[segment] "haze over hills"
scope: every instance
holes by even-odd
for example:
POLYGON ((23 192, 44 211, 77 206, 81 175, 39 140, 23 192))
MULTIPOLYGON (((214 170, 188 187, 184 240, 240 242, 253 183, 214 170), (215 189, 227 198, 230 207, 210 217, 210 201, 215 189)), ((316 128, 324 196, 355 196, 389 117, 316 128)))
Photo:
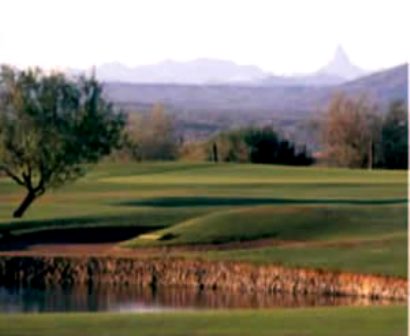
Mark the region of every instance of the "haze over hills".
POLYGON ((273 76, 268 77, 262 80, 259 84, 263 85, 274 86, 324 86, 341 84, 347 81, 352 80, 364 75, 366 72, 353 64, 351 62, 346 53, 340 45, 336 50, 332 60, 326 65, 317 71, 311 74, 288 76, 287 77, 273 76))
POLYGON ((214 132, 226 129, 250 125, 280 124, 283 129, 290 129, 297 123, 320 117, 320 113, 325 109, 333 95, 337 92, 343 92, 353 96, 364 94, 379 106, 381 112, 386 111, 390 103, 396 100, 407 101, 407 81, 408 65, 404 64, 391 69, 364 76, 358 79, 331 86, 267 86, 222 84, 218 85, 156 84, 144 84, 109 82, 104 83, 105 94, 112 102, 126 111, 143 113, 151 109, 153 104, 160 103, 164 105, 167 111, 173 115, 177 123, 177 127, 185 137, 200 138, 205 138, 214 132))
POLYGON ((189 62, 180 62, 169 60, 156 64, 130 68, 118 63, 105 64, 97 68, 97 75, 100 80, 107 81, 136 82, 134 83, 164 83, 187 84, 202 84, 219 83, 223 82, 228 83, 246 82, 259 80, 263 78, 267 75, 264 71, 255 66, 250 66, 238 65, 231 61, 208 59, 197 59, 189 62))
POLYGON ((109 100, 127 112, 147 112, 156 103, 161 103, 174 117, 184 136, 189 133, 194 137, 205 137, 216 131, 239 126, 284 123, 288 125, 320 116, 319 112, 324 110, 335 92, 344 92, 350 95, 365 94, 377 104, 381 111, 386 111, 389 104, 396 100, 407 100, 407 81, 408 65, 404 64, 393 68, 373 73, 368 73, 353 64, 342 48, 338 48, 330 62, 312 74, 289 76, 273 76, 255 66, 245 66, 226 61, 203 59, 187 62, 164 61, 158 64, 138 67, 131 69, 119 63, 106 64, 96 69, 96 75, 104 84, 105 94, 109 100))
POLYGON ((170 60, 155 64, 135 67, 131 68, 119 63, 115 63, 103 64, 96 69, 98 79, 107 82, 116 81, 114 82, 169 84, 193 84, 197 85, 220 84, 235 84, 265 86, 309 86, 313 85, 318 86, 335 85, 357 78, 365 73, 363 70, 352 64, 344 50, 339 46, 332 60, 325 66, 314 73, 310 74, 290 76, 276 76, 255 66, 249 65, 239 65, 231 61, 211 59, 198 59, 187 62, 179 62, 170 60))
POLYGON ((382 107, 386 107, 391 101, 399 99, 407 100, 407 79, 408 65, 405 64, 397 67, 362 77, 358 79, 337 85, 320 87, 314 86, 272 86, 216 85, 145 84, 139 84, 112 82, 105 83, 105 91, 110 100, 119 104, 134 104, 146 106, 159 102, 171 109, 179 112, 188 111, 192 112, 199 111, 231 111, 236 114, 244 111, 253 115, 262 113, 267 116, 286 114, 286 116, 295 115, 300 116, 320 109, 329 101, 334 92, 345 92, 352 95, 365 94, 382 107))

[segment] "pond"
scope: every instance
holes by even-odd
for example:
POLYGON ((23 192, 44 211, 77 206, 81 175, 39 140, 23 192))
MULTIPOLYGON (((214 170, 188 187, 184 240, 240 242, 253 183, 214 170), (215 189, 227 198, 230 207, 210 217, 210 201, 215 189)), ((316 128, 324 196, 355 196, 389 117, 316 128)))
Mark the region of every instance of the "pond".
POLYGON ((244 309, 248 308, 257 309, 281 307, 297 307, 320 306, 385 304, 389 302, 377 301, 364 298, 294 295, 284 294, 254 293, 241 293, 218 290, 202 290, 182 288, 156 288, 132 286, 76 286, 71 288, 51 287, 45 289, 28 287, 0 287, 0 313, 58 312, 95 312, 99 311, 114 312, 159 312, 171 310, 227 309, 244 309))

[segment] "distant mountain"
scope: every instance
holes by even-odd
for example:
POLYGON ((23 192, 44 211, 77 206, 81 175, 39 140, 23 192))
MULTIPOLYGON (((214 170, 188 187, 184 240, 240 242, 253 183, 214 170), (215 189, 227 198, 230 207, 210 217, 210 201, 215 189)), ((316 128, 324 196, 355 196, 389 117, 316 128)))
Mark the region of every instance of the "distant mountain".
POLYGON ((315 74, 301 75, 284 77, 276 76, 270 76, 258 82, 257 85, 266 86, 305 86, 328 86, 337 85, 346 82, 346 78, 341 77, 337 75, 328 74, 324 73, 313 73, 315 74))
POLYGON ((338 89, 351 95, 359 93, 364 93, 371 99, 382 104, 384 102, 390 102, 394 100, 400 100, 407 101, 408 87, 408 64, 403 64, 387 70, 377 72, 340 85, 338 89))
POLYGON ((239 118, 250 120, 255 120, 277 118, 304 118, 324 108, 335 92, 344 92, 350 95, 366 94, 384 110, 392 100, 402 99, 407 102, 407 81, 408 65, 406 64, 394 68, 376 73, 339 85, 321 87, 309 86, 275 86, 213 85, 142 84, 136 84, 112 82, 105 84, 105 92, 110 100, 131 110, 143 109, 157 102, 164 104, 166 108, 177 115, 209 113, 216 115, 223 116, 224 120, 239 118))
POLYGON ((347 81, 353 80, 361 76, 365 75, 365 71, 354 65, 350 61, 346 53, 340 45, 336 50, 332 60, 325 66, 314 73, 305 75, 289 76, 287 77, 271 76, 260 81, 260 85, 273 86, 326 86, 342 84, 347 81))
POLYGON ((105 64, 97 68, 97 76, 99 80, 106 81, 135 82, 141 83, 192 84, 241 83, 251 82, 259 80, 267 76, 267 73, 255 66, 238 65, 230 61, 207 59, 198 59, 187 62, 178 62, 169 60, 156 64, 130 68, 118 63, 105 64))
POLYGON ((341 78, 349 80, 353 80, 365 74, 364 70, 352 64, 348 57, 346 53, 340 45, 336 51, 332 60, 324 67, 317 72, 317 75, 337 76, 341 78))
POLYGON ((204 58, 186 62, 178 62, 170 60, 154 64, 135 67, 131 68, 119 63, 110 63, 99 66, 96 70, 97 78, 102 81, 111 82, 137 83, 150 84, 193 84, 198 85, 211 84, 215 85, 224 84, 257 85, 255 86, 322 86, 337 85, 365 74, 363 70, 352 64, 343 49, 340 46, 336 51, 332 60, 325 66, 316 72, 311 74, 287 76, 277 76, 264 71, 256 66, 250 65, 239 65, 233 62, 224 60, 208 59, 204 58))

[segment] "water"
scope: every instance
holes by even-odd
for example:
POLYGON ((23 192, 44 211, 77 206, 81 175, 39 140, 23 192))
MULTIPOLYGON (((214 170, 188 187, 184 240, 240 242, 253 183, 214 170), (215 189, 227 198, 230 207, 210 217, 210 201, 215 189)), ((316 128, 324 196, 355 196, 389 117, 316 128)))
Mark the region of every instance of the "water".
POLYGON ((314 296, 300 296, 259 293, 239 293, 216 290, 203 290, 175 288, 161 288, 155 289, 130 286, 113 287, 109 286, 77 286, 70 288, 54 287, 45 289, 17 287, 0 287, 0 312, 5 313, 40 312, 95 312, 99 311, 122 312, 161 312, 171 310, 226 309, 250 308, 255 309, 282 307, 330 306, 339 305, 358 305, 381 304, 385 302, 357 298, 314 296))

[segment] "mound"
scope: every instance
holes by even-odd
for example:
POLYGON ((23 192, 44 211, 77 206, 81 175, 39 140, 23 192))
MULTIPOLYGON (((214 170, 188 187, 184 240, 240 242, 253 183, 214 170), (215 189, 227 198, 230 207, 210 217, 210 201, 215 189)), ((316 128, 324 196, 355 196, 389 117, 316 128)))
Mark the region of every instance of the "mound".
POLYGON ((142 235, 123 244, 127 247, 208 244, 216 244, 254 240, 266 238, 271 238, 281 241, 298 241, 331 240, 377 236, 388 234, 406 232, 405 206, 327 206, 323 205, 309 206, 281 205, 283 206, 261 206, 222 211, 190 219, 165 229, 152 232, 148 235, 142 235))

